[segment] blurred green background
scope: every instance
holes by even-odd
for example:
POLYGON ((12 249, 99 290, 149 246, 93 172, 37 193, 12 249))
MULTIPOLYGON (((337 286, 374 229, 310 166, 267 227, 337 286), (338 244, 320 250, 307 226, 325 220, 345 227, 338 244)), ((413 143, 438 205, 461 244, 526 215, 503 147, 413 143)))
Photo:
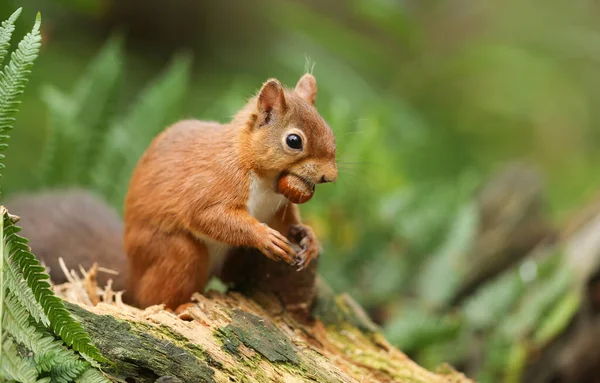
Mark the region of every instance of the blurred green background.
MULTIPOLYGON (((484 337, 487 362, 468 367, 461 350, 473 346, 473 334, 483 331, 468 320, 470 309, 442 310, 425 303, 432 289, 445 289, 456 270, 426 261, 467 248, 478 219, 470 209, 476 188, 504 163, 516 159, 536 165, 544 177, 551 223, 561 225, 568 214, 586 202, 600 187, 600 111, 595 106, 600 97, 600 4, 586 0, 549 0, 542 4, 529 0, 464 1, 454 0, 274 0, 209 2, 186 0, 164 2, 145 0, 2 0, 0 14, 3 20, 18 6, 25 7, 16 36, 22 35, 38 10, 42 11, 44 44, 25 95, 7 157, 4 186, 8 193, 68 185, 85 178, 119 208, 132 162, 129 152, 137 156, 163 126, 184 117, 227 121, 266 78, 275 77, 292 87, 307 68, 312 68, 319 85, 317 107, 337 134, 340 169, 339 182, 318 188, 315 198, 301 208, 306 221, 314 227, 326 250, 320 262, 322 274, 336 290, 349 292, 382 324, 388 338, 430 369, 447 360, 470 371, 483 381, 511 380, 520 350, 511 349, 511 337, 489 331, 484 337), (101 164, 85 175, 86 164, 77 164, 84 178, 68 176, 69 146, 54 148, 53 161, 64 165, 44 170, 48 139, 88 129, 113 129, 95 151, 115 154, 114 164, 101 164), (130 163, 114 174, 121 160, 130 163)), ((502 276, 510 288, 488 302, 525 290, 509 274, 502 276)), ((518 305, 506 305, 499 313, 519 312, 518 305)), ((544 309, 533 319, 532 328, 550 311, 544 309)))

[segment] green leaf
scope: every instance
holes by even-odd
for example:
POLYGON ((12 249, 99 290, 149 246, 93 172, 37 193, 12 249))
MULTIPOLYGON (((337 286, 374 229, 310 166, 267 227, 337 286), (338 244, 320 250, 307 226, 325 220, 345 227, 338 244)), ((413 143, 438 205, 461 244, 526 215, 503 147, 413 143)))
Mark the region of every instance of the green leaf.
POLYGON ((22 8, 18 8, 6 21, 3 21, 0 27, 0 68, 1 68, 10 47, 10 40, 15 28, 15 23, 20 15, 22 8))
POLYGON ((76 102, 75 118, 79 133, 77 149, 75 155, 75 179, 80 184, 88 184, 90 175, 89 170, 95 162, 105 140, 106 134, 114 116, 118 102, 119 86, 123 68, 122 39, 117 37, 112 37, 99 54, 92 62, 85 74, 75 87, 73 98, 76 102))
MULTIPOLYGON (((0 73, 0 151, 6 150, 8 137, 8 132, 12 129, 12 125, 15 119, 14 116, 17 112, 18 102, 18 97, 24 92, 32 66, 38 55, 41 44, 40 26, 41 22, 41 17, 38 12, 32 31, 26 35, 18 45, 17 49, 12 53, 10 61, 0 73)), ((0 154, 0 161, 5 157, 0 154)))
POLYGON ((74 381, 77 383, 111 383, 111 381, 105 377, 102 373, 95 369, 91 368, 87 370, 86 370, 83 374, 74 381))
POLYGON ((98 167, 94 172, 94 185, 98 190, 117 206, 121 205, 130 176, 137 161, 155 136, 163 130, 169 124, 175 122, 180 112, 189 80, 191 57, 187 55, 177 55, 172 61, 166 71, 143 91, 138 100, 123 119, 117 122, 112 126, 110 134, 98 163, 98 167))
POLYGON ((542 318, 533 336, 533 342, 539 347, 543 347, 552 340, 564 331, 568 325, 573 319, 580 308, 581 298, 580 292, 576 290, 573 292, 569 291, 553 308, 549 314, 542 318))
POLYGON ((404 303, 403 307, 393 317, 385 326, 384 331, 387 339, 396 344, 405 352, 412 352, 426 347, 426 346, 447 340, 455 339, 460 333, 462 323, 461 318, 448 315, 442 316, 438 316, 433 313, 428 311, 418 304, 408 304, 404 303))
POLYGON ((40 178, 45 186, 72 185, 72 184, 87 185, 90 181, 90 172, 104 143, 118 104, 119 85, 123 69, 122 39, 114 36, 108 41, 100 52, 93 60, 70 94, 66 94, 52 86, 43 87, 42 97, 47 107, 50 119, 49 137, 46 141, 40 165, 40 178))
POLYGON ((517 272, 510 272, 500 276, 484 285, 465 301, 463 307, 463 311, 470 327, 474 330, 485 330, 496 326, 498 322, 498 318, 508 314, 513 307, 517 305, 518 301, 526 287, 517 272))
POLYGON ((50 372, 54 377, 53 381, 67 380, 72 378, 91 365, 87 362, 82 360, 73 350, 66 348, 62 341, 56 340, 52 334, 44 327, 38 326, 33 322, 25 308, 21 305, 16 297, 13 293, 9 293, 7 297, 5 307, 6 313, 2 324, 14 339, 33 353, 36 368, 39 373, 46 372, 50 372), (71 372, 65 372, 69 367, 78 366, 78 370, 71 372))
POLYGON ((76 136, 76 127, 73 117, 76 106, 74 101, 67 95, 55 87, 49 86, 42 87, 41 96, 47 107, 49 116, 49 128, 48 137, 43 148, 38 172, 38 176, 41 184, 46 187, 54 187, 65 184, 72 175, 68 173, 68 170, 73 168, 73 160, 72 156, 73 150, 77 145, 76 136))
POLYGON ((23 383, 36 382, 38 374, 30 359, 21 357, 18 352, 15 344, 8 336, 2 343, 2 348, 1 353, 3 356, 0 362, 0 378, 4 379, 13 380, 23 383))
POLYGON ((462 275, 462 266, 474 242, 479 224, 479 215, 475 203, 468 203, 457 215, 455 221, 448 232, 445 240, 436 253, 428 261, 418 279, 418 293, 425 303, 437 307, 445 305, 453 296, 460 283, 462 275))
POLYGON ((75 350, 101 363, 111 363, 103 357, 93 344, 87 333, 79 323, 73 319, 61 300, 55 296, 47 281, 49 277, 35 256, 29 252, 28 241, 17 234, 21 229, 10 221, 7 214, 4 219, 6 242, 9 253, 9 259, 17 264, 27 284, 33 291, 35 298, 39 302, 50 321, 51 329, 69 346, 75 350))
POLYGON ((17 342, 21 343, 34 352, 38 351, 36 346, 40 336, 36 334, 36 328, 29 323, 29 315, 27 312, 12 293, 7 293, 4 305, 4 315, 2 319, 2 326, 17 342))
MULTIPOLYGON (((6 292, 5 271, 5 261, 7 261, 6 250, 4 239, 4 219, 0 224, 0 345, 4 339, 3 330, 4 328, 3 321, 5 317, 4 308, 4 301, 6 292)), ((4 214, 6 209, 2 207, 0 210, 4 214)), ((3 356, 0 353, 0 363, 3 356)))
POLYGON ((17 269, 15 264, 8 262, 8 255, 4 253, 6 264, 5 270, 6 278, 6 286, 16 297, 19 301, 27 310, 30 315, 39 323, 45 326, 49 326, 50 322, 39 303, 36 300, 32 290, 28 286, 17 269))
POLYGON ((515 312, 508 316, 504 322, 500 325, 498 330, 508 338, 511 339, 523 337, 529 337, 539 324, 552 310, 556 303, 572 289, 574 281, 572 269, 561 263, 555 263, 562 259, 562 253, 556 253, 546 259, 539 260, 537 266, 538 272, 538 276, 534 283, 528 287, 518 303, 515 312))
POLYGON ((85 371, 89 369, 90 367, 89 363, 84 361, 78 360, 68 361, 55 365, 55 366, 50 373, 52 382, 61 383, 68 383, 72 382, 85 371))

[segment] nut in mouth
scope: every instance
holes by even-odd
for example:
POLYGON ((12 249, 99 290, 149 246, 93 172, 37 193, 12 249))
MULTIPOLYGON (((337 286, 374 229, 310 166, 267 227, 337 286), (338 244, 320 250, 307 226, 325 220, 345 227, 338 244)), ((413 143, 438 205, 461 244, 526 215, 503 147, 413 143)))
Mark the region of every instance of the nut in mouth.
POLYGON ((276 185, 276 191, 284 196, 293 203, 299 204, 304 203, 311 199, 314 194, 315 188, 315 184, 300 176, 294 173, 284 173, 279 178, 276 185))

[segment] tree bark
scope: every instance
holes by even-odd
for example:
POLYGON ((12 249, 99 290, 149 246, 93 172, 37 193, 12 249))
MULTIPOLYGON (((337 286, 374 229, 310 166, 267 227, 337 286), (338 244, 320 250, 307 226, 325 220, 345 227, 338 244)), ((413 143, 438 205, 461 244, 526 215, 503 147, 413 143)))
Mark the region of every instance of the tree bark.
POLYGON ((286 310, 280 299, 271 294, 257 294, 251 299, 235 292, 223 293, 212 291, 194 296, 194 302, 178 315, 156 306, 141 310, 123 304, 109 294, 104 294, 105 301, 95 306, 83 304, 90 299, 77 299, 85 293, 89 278, 58 286, 55 291, 67 300, 70 312, 83 324, 102 353, 116 365, 117 370, 105 370, 107 376, 116 381, 127 382, 409 382, 472 382, 447 365, 440 366, 435 373, 425 370, 388 343, 358 305, 348 295, 335 295, 322 280, 317 279, 317 295, 311 319, 304 320, 286 310))

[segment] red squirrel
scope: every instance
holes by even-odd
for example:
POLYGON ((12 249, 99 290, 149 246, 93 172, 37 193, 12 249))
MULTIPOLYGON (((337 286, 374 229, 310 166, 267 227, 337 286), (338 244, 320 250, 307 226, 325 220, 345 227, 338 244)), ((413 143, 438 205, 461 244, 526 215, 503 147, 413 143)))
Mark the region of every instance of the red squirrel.
POLYGON ((337 180, 336 146, 334 133, 315 108, 317 85, 313 75, 305 74, 293 89, 286 89, 275 78, 265 82, 259 92, 226 124, 191 120, 181 121, 168 128, 154 139, 139 161, 133 173, 125 201, 125 247, 130 269, 128 290, 137 306, 146 307, 155 304, 164 304, 171 310, 188 301, 194 292, 202 291, 210 275, 217 270, 230 250, 237 248, 254 248, 270 259, 283 261, 304 268, 319 254, 319 244, 310 227, 302 224, 297 204, 310 198, 316 184, 337 180), (287 237, 300 237, 301 250, 296 253, 287 237))
POLYGON ((293 89, 284 89, 277 80, 269 80, 228 125, 214 122, 184 121, 175 124, 156 137, 138 163, 131 180, 125 203, 125 227, 115 210, 93 193, 80 189, 49 191, 18 196, 5 203, 10 212, 21 217, 20 223, 33 251, 48 266, 54 283, 64 283, 65 277, 57 261, 61 256, 69 269, 88 268, 95 262, 119 272, 117 276, 100 273, 98 277, 100 284, 112 277, 116 289, 125 289, 124 301, 142 307, 163 303, 171 310, 188 301, 194 292, 202 292, 208 278, 225 263, 223 271, 227 280, 279 292, 288 287, 282 301, 293 303, 309 301, 313 293, 316 258, 321 248, 310 227, 302 225, 297 204, 305 202, 312 196, 315 184, 335 181, 337 177, 335 136, 315 108, 317 86, 313 75, 305 74, 293 89), (287 238, 300 245, 300 250, 295 252, 287 238))

